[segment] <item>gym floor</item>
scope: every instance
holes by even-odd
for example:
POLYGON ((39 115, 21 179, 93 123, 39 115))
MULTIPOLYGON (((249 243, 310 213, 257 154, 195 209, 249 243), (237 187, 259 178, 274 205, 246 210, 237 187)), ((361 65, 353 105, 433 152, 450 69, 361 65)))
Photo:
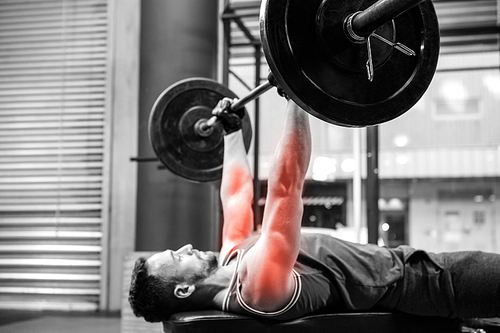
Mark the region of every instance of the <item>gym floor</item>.
POLYGON ((120 318, 119 314, 86 313, 82 314, 78 313, 44 312, 31 312, 4 310, 0 310, 0 332, 3 333, 99 333, 120 333, 120 318))

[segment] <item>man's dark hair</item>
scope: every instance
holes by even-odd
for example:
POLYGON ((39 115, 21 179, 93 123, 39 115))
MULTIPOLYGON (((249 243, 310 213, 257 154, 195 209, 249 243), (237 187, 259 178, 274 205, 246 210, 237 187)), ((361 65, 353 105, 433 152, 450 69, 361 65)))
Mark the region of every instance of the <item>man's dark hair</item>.
POLYGON ((136 261, 133 269, 130 289, 128 299, 133 311, 134 315, 138 317, 142 317, 149 322, 154 322, 167 321, 173 313, 190 310, 197 308, 189 298, 181 299, 175 297, 174 292, 175 286, 182 281, 175 278, 168 279, 148 274, 148 265, 145 258, 141 257, 136 261))

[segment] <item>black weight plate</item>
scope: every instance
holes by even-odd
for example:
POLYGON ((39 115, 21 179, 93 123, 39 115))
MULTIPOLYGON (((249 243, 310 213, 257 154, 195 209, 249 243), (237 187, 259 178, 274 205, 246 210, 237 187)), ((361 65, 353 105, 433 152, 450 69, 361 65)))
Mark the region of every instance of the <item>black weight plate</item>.
POLYGON ((394 119, 410 109, 421 97, 428 87, 434 75, 439 54, 439 28, 435 11, 431 1, 427 0, 401 14, 377 29, 376 33, 394 42, 400 42, 416 52, 416 56, 408 56, 392 48, 374 37, 370 38, 375 71, 373 82, 368 81, 365 66, 368 56, 366 43, 358 44, 348 41, 343 30, 343 24, 346 17, 351 14, 366 9, 376 1, 372 0, 354 0, 350 1, 332 0, 264 0, 261 7, 260 26, 261 41, 268 64, 279 85, 298 105, 311 114, 329 123, 349 127, 359 127, 375 125, 394 119), (325 20, 329 21, 325 28, 325 20))
MULTIPOLYGON (((188 180, 199 182, 206 182, 220 179, 222 175, 223 155, 224 149, 222 128, 219 122, 215 124, 209 135, 199 135, 194 126, 199 120, 211 118, 213 109, 223 97, 238 98, 230 89, 215 81, 203 78, 190 78, 178 82, 165 89, 156 100, 151 111, 149 121, 149 134, 151 143, 156 154, 161 162, 172 172, 188 180)), ((247 113, 243 120, 243 133, 245 146, 247 153, 250 146, 252 135, 252 127, 247 113)))

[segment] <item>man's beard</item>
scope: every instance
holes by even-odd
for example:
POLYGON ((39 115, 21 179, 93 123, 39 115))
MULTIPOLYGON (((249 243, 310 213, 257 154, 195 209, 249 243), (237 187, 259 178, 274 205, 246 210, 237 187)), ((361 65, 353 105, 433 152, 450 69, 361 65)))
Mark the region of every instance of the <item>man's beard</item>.
POLYGON ((209 277, 217 271, 218 267, 218 257, 212 252, 207 252, 205 260, 205 268, 203 272, 198 274, 194 277, 195 279, 194 283, 197 287, 196 292, 200 292, 207 294, 212 294, 216 293, 225 287, 214 284, 205 282, 209 277))
POLYGON ((206 265, 207 278, 210 274, 211 274, 217 269, 218 265, 218 258, 216 254, 212 252, 208 252, 206 253, 207 257, 205 261, 206 265))
POLYGON ((196 283, 200 282, 204 280, 210 276, 217 270, 218 266, 218 257, 212 252, 205 252, 205 254, 203 258, 203 269, 199 272, 195 274, 192 278, 191 282, 196 283))

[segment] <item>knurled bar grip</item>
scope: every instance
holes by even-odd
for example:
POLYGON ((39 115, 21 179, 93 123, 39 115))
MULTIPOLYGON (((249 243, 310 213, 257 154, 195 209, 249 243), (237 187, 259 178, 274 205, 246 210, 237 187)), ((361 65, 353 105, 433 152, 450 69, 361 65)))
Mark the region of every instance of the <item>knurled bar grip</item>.
MULTIPOLYGON (((265 80, 267 81, 252 90, 245 96, 238 100, 230 106, 230 110, 234 111, 239 109, 243 107, 248 103, 256 99, 261 95, 272 88, 273 86, 269 80, 265 80)), ((214 125, 217 120, 217 116, 213 116, 208 120, 205 125, 210 127, 214 125)))

